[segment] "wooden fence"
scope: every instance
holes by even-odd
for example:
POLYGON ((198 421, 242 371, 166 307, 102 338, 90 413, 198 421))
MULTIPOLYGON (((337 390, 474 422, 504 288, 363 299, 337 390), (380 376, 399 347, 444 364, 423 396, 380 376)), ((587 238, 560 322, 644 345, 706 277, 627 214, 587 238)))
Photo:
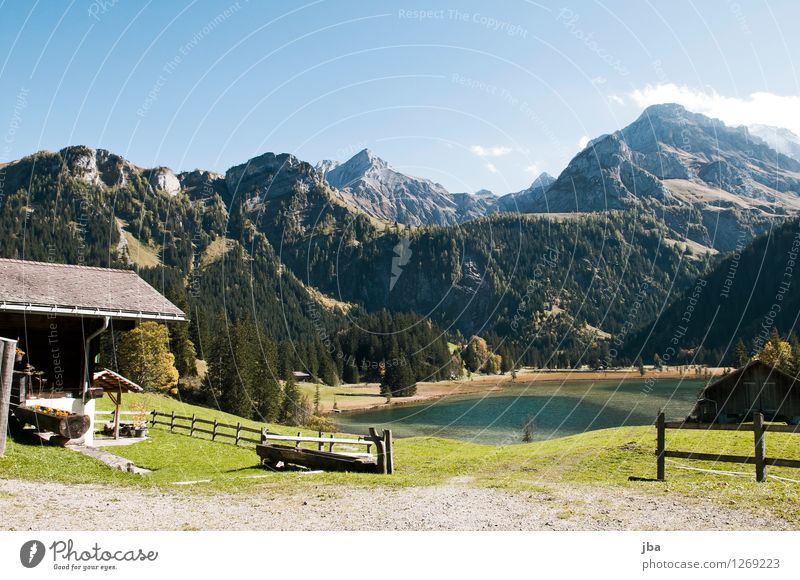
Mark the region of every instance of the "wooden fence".
POLYGON ((165 413, 154 410, 149 413, 151 426, 159 425, 167 427, 172 433, 177 429, 188 433, 191 438, 197 433, 209 435, 212 441, 222 438, 233 440, 234 445, 238 445, 243 442, 247 443, 258 444, 262 442, 261 436, 264 430, 245 426, 238 422, 234 424, 220 422, 216 419, 210 420, 198 418, 195 414, 191 416, 178 415, 174 411, 170 413, 165 413), (259 438, 248 437, 248 434, 257 434, 259 438))
POLYGON ((320 430, 317 437, 303 436, 300 431, 296 435, 282 435, 270 433, 267 427, 259 429, 245 426, 238 422, 234 424, 220 422, 216 419, 212 420, 197 418, 194 414, 190 416, 179 415, 174 412, 166 413, 154 410, 148 413, 151 426, 158 425, 168 427, 171 432, 180 430, 193 437, 197 434, 209 435, 212 441, 222 438, 232 440, 233 444, 248 443, 256 445, 290 442, 297 448, 302 444, 311 444, 321 452, 327 447, 327 453, 334 453, 334 446, 366 446, 366 454, 370 454, 374 445, 376 451, 375 462, 380 473, 392 474, 394 470, 392 432, 386 429, 380 434, 373 428, 369 428, 370 434, 365 437, 360 436, 356 439, 340 438, 331 433, 327 438, 320 430), (258 434, 258 439, 247 435, 258 434))
POLYGON ((656 423, 657 435, 657 479, 661 481, 665 480, 665 457, 684 459, 727 462, 755 465, 756 471, 756 481, 763 482, 767 480, 766 465, 781 467, 800 468, 800 460, 766 457, 766 449, 765 432, 795 433, 800 433, 800 425, 789 425, 765 424, 763 414, 755 413, 752 426, 739 424, 696 423, 682 422, 666 422, 663 412, 658 415, 656 423), (754 456, 743 456, 666 450, 666 429, 720 430, 725 431, 743 431, 752 429, 754 436, 754 456))

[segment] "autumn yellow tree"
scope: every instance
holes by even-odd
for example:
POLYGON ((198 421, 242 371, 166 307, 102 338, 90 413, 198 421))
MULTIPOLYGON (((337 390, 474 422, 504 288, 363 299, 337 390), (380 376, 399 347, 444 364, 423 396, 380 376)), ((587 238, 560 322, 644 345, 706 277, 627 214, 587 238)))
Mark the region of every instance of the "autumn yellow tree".
POLYGON ((491 351, 485 339, 478 336, 473 336, 467 346, 462 355, 463 360, 467 369, 471 372, 481 371, 490 374, 496 374, 500 369, 502 361, 501 356, 496 354, 491 351))
POLYGON ((774 367, 790 372, 793 365, 793 354, 792 347, 790 343, 782 339, 777 330, 773 328, 769 339, 764 345, 761 351, 754 357, 774 367))
POLYGON ((166 326, 152 321, 145 321, 132 330, 125 333, 120 342, 117 351, 117 357, 120 373, 137 383, 147 390, 160 391, 167 391, 176 385, 180 376, 175 366, 175 358, 169 349, 169 333, 166 326))

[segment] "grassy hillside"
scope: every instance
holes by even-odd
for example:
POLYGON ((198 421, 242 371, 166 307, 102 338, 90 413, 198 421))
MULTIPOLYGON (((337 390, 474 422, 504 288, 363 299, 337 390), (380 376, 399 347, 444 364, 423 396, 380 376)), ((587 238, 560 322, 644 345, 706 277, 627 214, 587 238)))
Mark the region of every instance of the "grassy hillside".
MULTIPOLYGON (((771 478, 766 484, 755 484, 751 466, 681 461, 667 463, 667 482, 628 482, 628 476, 653 477, 655 473, 655 429, 651 427, 630 427, 602 430, 547 441, 501 447, 481 445, 436 438, 397 439, 395 446, 396 475, 351 474, 286 472, 274 473, 258 467, 258 459, 251 445, 240 447, 177 434, 156 426, 147 442, 112 450, 154 472, 146 477, 117 472, 70 450, 11 441, 6 457, 0 460, 0 477, 82 483, 110 483, 122 485, 153 486, 179 493, 208 493, 217 490, 301 490, 308 486, 338 484, 404 486, 441 485, 456 477, 476 485, 512 489, 545 490, 561 483, 633 487, 648 493, 701 497, 746 509, 767 509, 793 522, 800 522, 800 485, 771 478), (697 469, 746 472, 742 477, 708 473, 697 469), (199 482, 192 485, 174 485, 186 481, 199 482)), ((668 431, 668 448, 745 455, 752 453, 752 434, 731 432, 668 431)), ((126 396, 126 407, 138 400, 158 410, 236 422, 240 418, 155 395, 126 396)), ((800 459, 800 446, 795 435, 769 433, 767 440, 768 455, 800 459)), ((768 468, 768 474, 796 480, 800 478, 796 469, 768 468)), ((269 426, 275 432, 296 433, 298 428, 269 426)), ((242 424, 258 425, 243 419, 242 424)))

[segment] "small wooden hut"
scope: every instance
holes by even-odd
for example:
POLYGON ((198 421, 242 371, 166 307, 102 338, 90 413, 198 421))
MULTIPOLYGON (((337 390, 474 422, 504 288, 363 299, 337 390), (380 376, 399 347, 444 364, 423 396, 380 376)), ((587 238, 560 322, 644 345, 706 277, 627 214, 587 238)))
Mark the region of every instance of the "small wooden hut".
POLYGON ((754 413, 762 413, 767 421, 783 421, 793 424, 800 424, 800 381, 790 375, 759 360, 755 360, 742 367, 724 376, 704 388, 690 416, 693 420, 705 423, 726 423, 747 422, 752 420, 754 413))
POLYGON ((102 389, 102 392, 108 396, 115 405, 113 435, 115 439, 119 439, 122 397, 123 393, 136 392, 143 392, 143 388, 137 384, 109 369, 100 369, 94 373, 92 389, 102 389))

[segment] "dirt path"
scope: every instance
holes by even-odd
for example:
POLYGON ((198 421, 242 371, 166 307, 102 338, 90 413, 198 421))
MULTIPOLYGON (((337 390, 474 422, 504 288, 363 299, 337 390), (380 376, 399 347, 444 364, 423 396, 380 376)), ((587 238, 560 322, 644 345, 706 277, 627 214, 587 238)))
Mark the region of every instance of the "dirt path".
POLYGON ((269 490, 254 490, 251 494, 210 492, 207 496, 186 493, 95 485, 70 485, 0 479, 0 509, 3 529, 33 530, 374 530, 753 530, 791 529, 791 525, 772 516, 728 508, 700 500, 652 495, 629 489, 570 486, 539 492, 515 492, 473 487, 465 480, 455 480, 444 486, 408 488, 321 487, 285 494, 269 490), (79 509, 83 515, 79 520, 73 516, 79 509))

